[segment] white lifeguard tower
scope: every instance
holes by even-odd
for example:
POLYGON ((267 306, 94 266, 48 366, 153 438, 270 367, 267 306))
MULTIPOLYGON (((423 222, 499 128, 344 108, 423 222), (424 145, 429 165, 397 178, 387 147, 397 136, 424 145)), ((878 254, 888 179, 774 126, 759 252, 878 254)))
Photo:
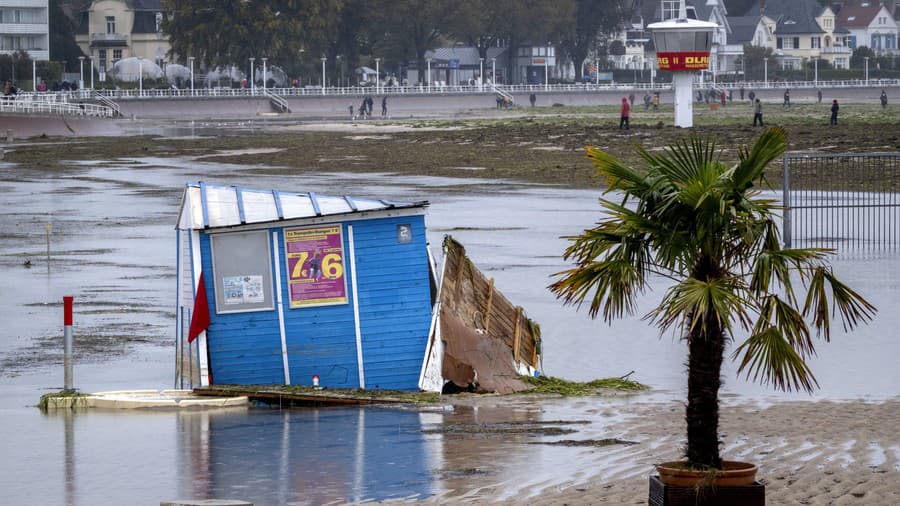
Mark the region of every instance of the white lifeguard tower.
POLYGON ((663 21, 647 25, 653 38, 657 56, 657 65, 659 70, 673 71, 675 122, 676 127, 688 128, 693 126, 692 109, 693 92, 692 88, 695 71, 708 69, 713 32, 718 26, 714 23, 687 18, 684 0, 662 0, 663 21), (666 17, 675 15, 677 11, 677 17, 666 17))

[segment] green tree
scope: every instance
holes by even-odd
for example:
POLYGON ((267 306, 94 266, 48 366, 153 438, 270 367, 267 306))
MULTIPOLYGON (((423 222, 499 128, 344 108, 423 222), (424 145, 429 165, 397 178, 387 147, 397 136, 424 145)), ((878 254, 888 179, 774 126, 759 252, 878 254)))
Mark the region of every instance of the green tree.
POLYGON ((854 68, 863 69, 865 66, 865 58, 869 57, 871 66, 870 69, 874 69, 874 62, 876 55, 873 50, 866 46, 859 46, 852 52, 850 60, 850 68, 854 68))
POLYGON ((767 65, 764 59, 768 57, 768 71, 770 76, 774 74, 776 66, 773 50, 768 47, 761 47, 748 44, 744 44, 744 53, 740 60, 743 62, 744 78, 748 80, 763 80, 767 65))
POLYGON ((199 62, 212 66, 232 64, 245 68, 249 57, 261 58, 266 57, 274 64, 288 65, 298 60, 302 48, 306 55, 324 53, 328 45, 328 36, 343 5, 342 0, 163 0, 163 9, 168 14, 162 26, 172 45, 171 55, 175 61, 183 61, 189 56, 195 56, 199 62))
POLYGON ((494 46, 501 40, 505 22, 505 12, 503 3, 492 0, 460 0, 458 10, 451 22, 450 31, 453 36, 469 45, 478 49, 480 57, 487 59, 487 48, 494 46))
POLYGON ((846 329, 873 318, 875 308, 836 278, 825 260, 829 250, 819 248, 783 249, 780 242, 775 202, 760 197, 753 182, 762 180, 766 166, 787 150, 786 136, 781 129, 766 130, 751 149, 740 148, 738 164, 730 167, 723 163, 713 141, 693 137, 656 154, 637 148, 647 167, 644 172, 624 165, 608 153, 588 147, 588 155, 608 184, 608 192, 622 192, 622 202, 601 200, 610 217, 571 240, 564 257, 575 262, 574 268, 560 273, 550 289, 568 304, 580 304, 588 300, 592 318, 601 312, 606 322, 635 311, 637 297, 647 289, 649 276, 660 275, 674 282, 648 317, 664 331, 677 329, 688 345, 687 464, 699 469, 720 468, 718 429, 720 374, 727 341, 747 336, 734 351, 733 358, 740 361, 739 373, 779 389, 811 391, 818 385, 805 359, 815 353, 813 333, 828 342, 832 313, 838 312, 846 329), (805 293, 802 310, 798 302, 799 280, 805 293))
POLYGON ((598 2, 594 0, 575 0, 574 19, 567 20, 560 35, 562 49, 574 65, 577 75, 575 80, 580 80, 582 76, 580 74, 582 65, 591 51, 596 49, 598 34, 610 32, 626 18, 626 0, 617 0, 606 2, 598 2))
MULTIPOLYGON (((436 46, 441 37, 449 31, 457 6, 455 0, 387 0, 382 3, 379 14, 379 19, 385 34, 383 44, 389 48, 405 50, 407 54, 416 60, 417 69, 426 69, 425 53, 436 46)), ((419 71, 418 75, 419 83, 425 83, 425 72, 419 71)), ((399 54, 394 52, 395 58, 399 54)))
POLYGON ((76 22, 64 13, 62 6, 63 3, 58 0, 49 1, 49 29, 50 35, 49 46, 50 58, 55 61, 63 61, 67 63, 69 69, 74 69, 78 61, 78 56, 85 56, 75 41, 76 22))

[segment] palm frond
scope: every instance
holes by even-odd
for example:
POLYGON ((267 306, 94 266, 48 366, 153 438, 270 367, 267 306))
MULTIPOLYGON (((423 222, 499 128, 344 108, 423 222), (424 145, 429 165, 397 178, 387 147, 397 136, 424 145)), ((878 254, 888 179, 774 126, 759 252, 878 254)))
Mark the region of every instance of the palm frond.
POLYGON ((754 181, 760 177, 768 165, 787 150, 786 132, 781 128, 769 128, 764 131, 750 150, 743 149, 739 150, 739 162, 733 173, 733 181, 735 188, 740 191, 751 187, 754 181))
POLYGON ((604 320, 608 322, 634 312, 636 305, 636 295, 645 289, 645 279, 640 269, 627 260, 616 259, 593 262, 554 274, 562 277, 549 286, 550 290, 563 300, 565 304, 580 306, 585 300, 589 300, 589 313, 593 319, 602 310, 604 320))
POLYGON ((750 336, 742 345, 735 350, 734 357, 742 356, 738 370, 738 375, 745 371, 747 379, 766 384, 770 384, 783 391, 800 390, 811 392, 818 384, 810 368, 789 342, 775 327, 766 327, 750 336))
POLYGON ((718 327, 732 334, 732 321, 736 319, 743 325, 750 324, 745 307, 748 302, 740 296, 743 290, 739 279, 727 277, 705 281, 689 278, 670 288, 657 308, 646 316, 657 323, 661 329, 666 330, 677 324, 684 324, 688 333, 704 333, 709 330, 707 326, 709 321, 715 321, 718 327))
POLYGON ((593 163, 599 175, 606 179, 607 187, 607 192, 614 190, 621 190, 627 193, 632 194, 640 195, 646 192, 649 186, 645 179, 646 176, 623 164, 616 158, 612 155, 608 153, 588 145, 585 149, 588 157, 593 163))

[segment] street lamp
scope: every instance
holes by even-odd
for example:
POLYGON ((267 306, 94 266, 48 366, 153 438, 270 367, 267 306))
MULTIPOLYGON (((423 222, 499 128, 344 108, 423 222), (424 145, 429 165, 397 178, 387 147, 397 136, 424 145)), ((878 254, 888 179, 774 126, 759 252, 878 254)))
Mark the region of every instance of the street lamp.
POLYGON ((767 67, 768 57, 764 57, 764 87, 768 87, 767 82, 767 67))
POLYGON ((817 88, 818 85, 818 57, 814 57, 814 83, 817 88))
POLYGON ((139 58, 139 96, 142 96, 142 80, 143 74, 142 70, 143 66, 143 58, 139 58))
POLYGON ((343 66, 342 65, 342 56, 337 54, 336 59, 337 65, 339 68, 339 81, 338 86, 344 86, 343 66))
POLYGON ((479 57, 480 68, 479 81, 479 90, 483 92, 483 87, 484 79, 483 75, 484 71, 484 59, 483 57, 479 57))
POLYGON ((599 58, 595 58, 595 83, 598 87, 599 85, 599 58))
POLYGON ((327 57, 322 56, 320 59, 322 63, 322 93, 324 96, 326 87, 325 80, 325 64, 327 60, 327 57))
POLYGON ((432 59, 430 58, 426 58, 427 64, 427 76, 426 74, 428 89, 430 93, 431 87, 431 63, 432 59))
POLYGON ((35 93, 37 92, 36 75, 36 60, 32 60, 33 72, 33 77, 32 81, 33 85, 33 92, 35 93))
POLYGON ((195 57, 192 56, 188 58, 190 66, 190 83, 191 93, 193 96, 194 92, 194 63, 195 57))
POLYGON ((549 58, 550 48, 548 42, 548 45, 546 53, 547 53, 544 59, 545 69, 545 91, 549 90, 549 58))
POLYGON ((864 59, 865 63, 865 80, 867 87, 868 85, 869 78, 868 65, 869 57, 865 55, 864 59))
POLYGON ((497 82, 495 67, 496 62, 496 58, 492 56, 491 60, 492 64, 492 75, 491 77, 493 86, 496 87, 496 80, 497 82))
POLYGON ((251 91, 251 93, 254 89, 255 85, 254 80, 255 82, 255 72, 254 67, 255 57, 251 57, 249 58, 250 66, 250 71, 248 74, 250 82, 250 86, 249 87, 251 91))
POLYGON ((83 89, 84 85, 83 72, 83 64, 85 57, 83 56, 79 56, 80 72, 79 89, 83 89))
POLYGON ((94 86, 94 82, 93 61, 93 55, 90 55, 89 58, 90 66, 89 64, 90 70, 90 74, 91 80, 90 78, 91 84, 91 89, 93 90, 94 86))
POLYGON ((376 68, 376 94, 380 93, 380 62, 381 58, 375 58, 376 68))
POLYGON ((267 87, 267 57, 262 57, 264 58, 261 58, 263 66, 263 85, 264 91, 267 87))

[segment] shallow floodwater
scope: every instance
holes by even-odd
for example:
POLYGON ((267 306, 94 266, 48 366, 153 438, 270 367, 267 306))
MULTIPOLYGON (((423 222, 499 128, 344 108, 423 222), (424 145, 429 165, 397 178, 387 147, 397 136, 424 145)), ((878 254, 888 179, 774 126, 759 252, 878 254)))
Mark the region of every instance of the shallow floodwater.
MULTIPOLYGON (((72 165, 54 175, 0 163, 0 187, 3 197, 0 225, 0 263, 3 267, 0 351, 0 487, 8 504, 153 504, 165 499, 192 497, 234 497, 262 504, 313 504, 409 497, 521 498, 575 479, 610 476, 610 462, 627 456, 627 449, 602 452, 559 446, 523 445, 521 441, 550 442, 569 436, 527 435, 461 439, 435 430, 448 422, 474 424, 506 419, 535 425, 560 420, 572 422, 578 439, 616 437, 604 431, 605 422, 627 411, 628 404, 682 395, 685 346, 672 336, 661 336, 641 318, 661 297, 661 289, 646 294, 638 315, 607 325, 558 302, 546 289, 552 274, 566 268, 560 257, 567 242, 559 236, 577 233, 599 219, 598 192, 470 179, 471 168, 460 169, 460 179, 366 174, 324 174, 289 177, 268 177, 257 167, 147 158, 72 165), (41 414, 34 406, 42 393, 62 388, 62 295, 75 295, 76 386, 83 391, 172 387, 174 379, 174 306, 175 224, 184 182, 197 180, 242 186, 402 200, 429 200, 429 238, 436 254, 444 234, 451 234, 465 245, 471 258, 513 302, 522 306, 544 331, 544 373, 576 380, 626 375, 651 386, 655 392, 632 398, 557 400, 419 412, 376 408, 134 413, 102 411, 41 414)), ((835 272, 880 308, 875 322, 848 335, 835 327, 830 344, 821 344, 811 366, 822 388, 813 398, 880 400, 897 396, 900 316, 896 300, 900 294, 900 250, 844 253, 834 259, 835 272)), ((725 371, 725 395, 731 399, 810 399, 808 395, 780 394, 736 378, 733 364, 725 371)))

